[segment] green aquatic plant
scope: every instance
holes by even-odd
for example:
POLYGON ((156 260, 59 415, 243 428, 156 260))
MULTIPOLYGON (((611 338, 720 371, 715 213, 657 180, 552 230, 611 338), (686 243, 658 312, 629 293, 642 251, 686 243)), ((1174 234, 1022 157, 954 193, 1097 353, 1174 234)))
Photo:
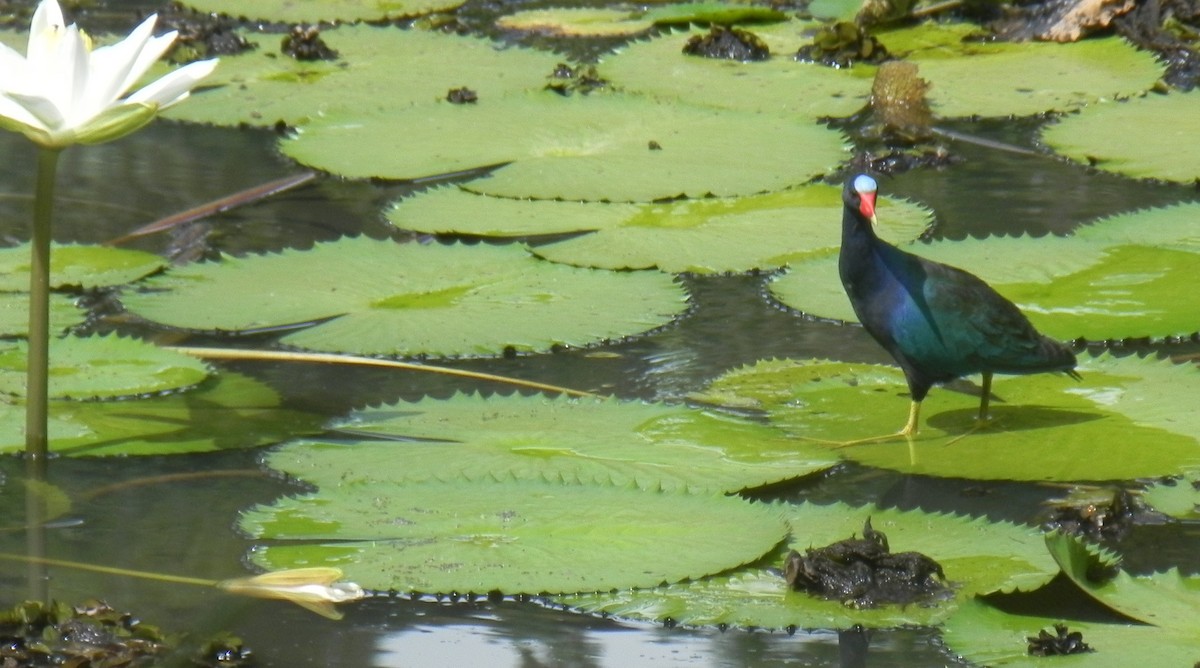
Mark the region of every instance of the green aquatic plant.
POLYGON ((983 598, 964 606, 946 621, 941 634, 950 650, 975 663, 1000 666, 1045 666, 1048 662, 1037 654, 1044 646, 1088 647, 1071 662, 1091 668, 1114 668, 1144 663, 1149 656, 1156 663, 1185 665, 1199 655, 1198 626, 1200 607, 1200 578, 1182 575, 1177 571, 1134 576, 1117 569, 1117 556, 1088 547, 1075 538, 1056 533, 1045 536, 1045 543, 1071 584, 1114 614, 1104 615, 1092 610, 1066 609, 1051 617, 1008 613, 983 598), (1071 634, 1079 634, 1067 643, 1045 642, 1047 635, 1065 640, 1071 634), (1052 628, 1058 633, 1042 633, 1052 628))
POLYGON ((989 117, 1020 116, 1056 111, 1068 111, 1101 101, 1133 97, 1150 90, 1162 75, 1164 67, 1151 52, 1140 50, 1118 37, 1089 39, 1067 44, 1047 42, 1004 42, 992 39, 971 39, 979 30, 976 25, 965 23, 925 23, 881 34, 880 39, 889 52, 917 65, 921 76, 931 84, 928 96, 934 113, 942 117, 984 116, 989 117))
POLYGON ((722 495, 640 490, 632 486, 576 485, 542 481, 491 480, 323 486, 316 492, 247 510, 238 526, 254 539, 270 541, 252 553, 254 563, 272 568, 323 565, 340 567, 350 579, 368 588, 425 594, 521 594, 562 593, 651 586, 714 574, 758 559, 784 539, 786 529, 776 508, 722 495))
POLYGON ((671 276, 657 272, 610 272, 568 267, 539 260, 520 247, 404 244, 360 237, 319 244, 307 251, 293 250, 184 266, 142 283, 145 290, 124 295, 123 304, 138 315, 171 326, 203 331, 232 331, 320 322, 282 337, 287 344, 311 350, 399 356, 473 356, 549 350, 557 346, 577 347, 639 334, 668 323, 687 309, 686 292, 671 276), (298 290, 297 276, 305 276, 305 289, 298 290))
MULTIPOLYGON (((222 372, 187 390, 141 398, 137 401, 119 400, 87 401, 49 400, 48 431, 51 451, 60 456, 115 456, 181 454, 256 447, 279 442, 291 437, 312 434, 320 429, 322 417, 283 406, 278 393, 266 385, 241 374, 222 372)), ((18 398, 0 404, 0 452, 17 452, 23 443, 20 426, 24 408, 18 398)), ((63 376, 81 376, 85 383, 94 383, 87 375, 70 373, 63 376)), ((134 369, 142 369, 142 362, 135 359, 134 369)), ((64 382, 62 386, 69 389, 71 382, 64 382)))
MULTIPOLYGON (((826 221, 828 209, 839 201, 839 189, 816 183, 773 193, 734 198, 713 198, 644 204, 508 199, 475 195, 458 188, 441 188, 398 201, 387 215, 398 227, 423 232, 481 235, 508 238, 590 231, 595 233, 534 247, 537 256, 569 265, 613 269, 648 269, 705 274, 774 269, 805 255, 832 251, 837 247, 839 230, 826 221)), ((883 233, 893 237, 915 239, 932 223, 929 211, 908 201, 882 200, 883 233)))
POLYGON ((440 104, 415 105, 405 109, 377 108, 332 111, 306 124, 298 136, 281 141, 282 152, 304 164, 354 178, 410 179, 431 175, 500 165, 487 178, 471 181, 470 190, 499 196, 573 200, 644 202, 667 198, 744 195, 781 189, 829 172, 845 157, 845 140, 840 132, 814 123, 799 123, 787 113, 756 113, 695 106, 630 94, 577 95, 566 97, 546 91, 521 95, 515 94, 468 105, 440 104))
POLYGON ((806 503, 780 506, 792 531, 788 546, 755 563, 730 572, 694 581, 654 588, 555 597, 554 601, 571 609, 629 619, 660 622, 667 618, 686 625, 776 629, 839 629, 859 625, 872 628, 935 624, 977 595, 995 592, 1028 591, 1046 584, 1059 570, 1045 550, 1040 530, 1031 527, 964 516, 846 505, 806 503), (939 561, 954 592, 953 598, 926 605, 886 605, 864 610, 789 589, 781 571, 787 549, 801 551, 835 542, 860 531, 866 517, 877 530, 884 531, 893 551, 916 551, 939 561))
POLYGON ((440 11, 449 11, 463 4, 463 0, 256 0, 251 6, 240 0, 186 0, 182 4, 203 13, 225 14, 285 23, 350 23, 360 21, 379 21, 400 19, 440 11))
POLYGON ((247 40, 257 48, 242 54, 222 58, 222 66, 188 104, 170 110, 167 117, 226 126, 249 125, 268 128, 280 123, 298 127, 326 114, 385 115, 415 106, 430 110, 444 105, 449 90, 467 86, 486 103, 517 91, 541 89, 558 62, 564 59, 560 54, 517 48, 502 48, 491 40, 412 29, 366 25, 345 25, 321 31, 321 39, 338 52, 338 60, 299 60, 281 55, 278 35, 247 35, 247 40))
POLYGON ((1192 126, 1196 107, 1200 97, 1198 93, 1173 92, 1166 95, 1154 94, 1123 101, 1091 105, 1044 128, 1041 134, 1043 141, 1055 151, 1076 161, 1107 171, 1135 178, 1154 178, 1188 184, 1200 179, 1200 139, 1192 126))
POLYGON ((488 478, 547 479, 596 484, 634 485, 643 489, 734 492, 826 470, 839 459, 818 447, 797 442, 765 425, 682 406, 603 399, 572 400, 520 395, 486 397, 460 394, 444 400, 431 399, 363 409, 333 423, 328 438, 293 441, 273 451, 266 460, 270 466, 318 486, 349 485, 369 487, 377 484, 488 478))
POLYGON ((786 115, 814 120, 823 117, 842 117, 850 115, 867 105, 874 67, 839 70, 812 63, 798 62, 791 57, 801 44, 812 40, 804 35, 821 24, 795 20, 768 26, 755 26, 752 32, 769 46, 774 56, 765 61, 752 62, 690 57, 682 53, 683 45, 700 31, 674 31, 646 40, 633 42, 602 58, 598 68, 599 73, 621 90, 703 106, 786 115))

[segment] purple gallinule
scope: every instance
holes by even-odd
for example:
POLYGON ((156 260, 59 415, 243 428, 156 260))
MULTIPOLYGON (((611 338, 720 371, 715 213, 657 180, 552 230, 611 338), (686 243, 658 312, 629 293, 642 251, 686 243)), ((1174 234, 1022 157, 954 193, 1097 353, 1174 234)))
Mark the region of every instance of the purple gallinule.
POLYGON ((877 183, 867 174, 850 178, 843 191, 843 226, 839 265, 840 277, 855 313, 867 332, 895 358, 905 375, 912 399, 907 423, 897 435, 910 436, 917 433, 920 405, 933 384, 976 373, 983 374, 979 420, 986 420, 993 373, 1024 374, 1061 371, 1075 377, 1076 357, 1068 346, 1039 333, 1015 305, 977 277, 958 268, 934 262, 896 248, 877 237, 874 230, 877 183))

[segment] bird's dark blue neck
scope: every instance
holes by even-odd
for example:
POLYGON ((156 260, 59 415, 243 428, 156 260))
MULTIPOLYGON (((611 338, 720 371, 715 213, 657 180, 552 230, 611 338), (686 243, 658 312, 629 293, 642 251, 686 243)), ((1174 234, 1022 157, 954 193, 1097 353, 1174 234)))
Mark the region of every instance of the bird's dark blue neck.
POLYGON ((847 271, 853 267, 864 268, 874 262, 872 256, 878 240, 872 228, 871 222, 852 209, 845 208, 843 218, 840 262, 843 281, 848 278, 847 271))

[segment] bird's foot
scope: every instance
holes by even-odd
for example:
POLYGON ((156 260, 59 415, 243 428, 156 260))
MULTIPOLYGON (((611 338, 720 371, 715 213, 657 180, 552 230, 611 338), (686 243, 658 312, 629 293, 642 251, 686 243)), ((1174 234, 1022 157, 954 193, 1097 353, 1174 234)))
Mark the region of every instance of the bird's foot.
POLYGON ((830 445, 836 449, 897 440, 902 439, 911 444, 915 437, 915 430, 902 429, 903 430, 894 433, 871 437, 833 443, 830 445))
POLYGON ((947 442, 944 447, 952 445, 965 438, 977 433, 982 430, 987 428, 994 423, 994 419, 987 415, 979 415, 973 422, 972 426, 962 433, 954 437, 947 442))

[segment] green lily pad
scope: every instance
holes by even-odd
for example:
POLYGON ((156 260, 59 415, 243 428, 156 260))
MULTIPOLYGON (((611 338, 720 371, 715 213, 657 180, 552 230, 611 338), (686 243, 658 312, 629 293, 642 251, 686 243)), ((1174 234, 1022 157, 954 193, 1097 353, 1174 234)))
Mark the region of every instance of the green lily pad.
POLYGON ((504 29, 570 36, 624 36, 646 31, 654 25, 653 21, 638 16, 628 10, 585 7, 559 7, 555 8, 526 10, 499 17, 496 22, 497 26, 504 29))
MULTIPOLYGON (((797 62, 792 57, 800 46, 812 41, 803 34, 821 25, 813 22, 793 21, 771 26, 756 26, 750 30, 769 46, 773 56, 766 61, 744 62, 685 55, 682 50, 687 41, 702 32, 674 32, 648 40, 631 43, 613 55, 603 59, 598 66, 598 73, 622 90, 712 107, 787 115, 793 118, 808 119, 849 116, 867 104, 875 68, 856 68, 840 70, 813 63, 797 62)), ((798 157, 806 151, 788 143, 798 157)))
MULTIPOLYGON (((706 274, 776 269, 802 257, 833 252, 840 242, 840 226, 828 222, 828 210, 840 201, 840 188, 823 185, 811 185, 768 194, 732 199, 706 199, 643 205, 640 210, 617 226, 601 229, 596 233, 537 247, 534 252, 545 259, 573 265, 615 269, 656 267, 664 271, 706 274)), ((880 200, 880 216, 886 216, 886 234, 892 237, 916 239, 933 220, 930 211, 912 203, 880 200)))
MULTIPOLYGON (((1045 481, 1117 480, 1170 475, 1200 464, 1200 417, 1191 407, 1192 398, 1200 392, 1200 375, 1194 367, 1173 365, 1167 360, 1105 357, 1081 359, 1079 382, 1058 374, 995 377, 989 423, 976 425, 979 395, 936 388, 923 403, 921 431, 910 443, 899 437, 837 449, 841 455, 864 464, 914 474, 975 479, 1045 481)), ((903 373, 894 367, 821 361, 774 360, 733 371, 714 382, 709 393, 697 398, 718 403, 733 394, 739 406, 754 405, 766 410, 772 422, 800 437, 838 443, 893 433, 902 426, 909 404, 903 373)))
MULTIPOLYGON (((135 338, 110 335, 104 336, 57 338, 50 340, 49 394, 52 398, 91 399, 139 395, 183 389, 200 383, 210 374, 206 365, 197 359, 150 344, 135 338)), ((0 344, 0 392, 18 396, 25 395, 27 344, 22 343, 0 344)))
POLYGON ((1200 178, 1200 137, 1195 130, 1195 111, 1200 101, 1200 93, 1177 92, 1167 95, 1149 95, 1135 99, 1093 105, 1042 130, 1042 140, 1057 152, 1077 161, 1104 170, 1136 178, 1153 178, 1190 184, 1200 178))
POLYGON ((204 89, 191 94, 186 104, 175 105, 164 114, 170 118, 221 125, 273 126, 278 121, 297 126, 327 114, 385 115, 413 107, 444 103, 449 90, 469 86, 484 103, 513 91, 542 88, 562 55, 504 46, 488 40, 414 30, 358 25, 320 31, 321 39, 340 55, 337 61, 299 61, 280 53, 280 35, 247 35, 257 49, 239 55, 222 57, 220 66, 204 83, 204 89))
MULTIPOLYGON (((1164 208, 1144 210, 1103 219, 1081 228, 1074 237, 1032 237, 973 239, 910 245, 906 249, 927 258, 969 270, 1018 305, 1040 331, 1054 338, 1100 340, 1142 337, 1185 336, 1200 330, 1200 293, 1192 289, 1200 248, 1193 222, 1200 214, 1200 202, 1164 208)), ((838 277, 837 257, 815 257, 793 263, 787 275, 776 278, 770 285, 771 294, 785 305, 818 317, 856 321, 838 277)))
POLYGON ((737 3, 715 2, 694 2, 690 3, 669 4, 650 8, 643 14, 643 18, 650 20, 656 25, 719 24, 723 25, 776 22, 786 20, 788 15, 780 10, 769 7, 737 3))
POLYGON ((486 196, 451 186, 430 189, 396 201, 386 212, 387 218, 399 228, 429 234, 450 234, 484 236, 505 239, 561 234, 617 227, 651 205, 624 203, 518 199, 486 196))
MULTIPOLYGON (((0 292, 0 336, 9 337, 26 337, 28 332, 29 310, 29 294, 25 292, 0 292)), ((52 292, 49 297, 50 330, 60 332, 85 323, 86 313, 75 306, 73 298, 52 292)))
MULTIPOLYGON (((146 252, 101 246, 53 244, 51 250, 51 287, 55 289, 75 288, 92 289, 129 283, 162 269, 168 264, 159 256, 146 252)), ((28 243, 13 247, 0 249, 0 291, 29 291, 30 247, 28 243)))
POLYGON ((1121 614, 1144 623, 1175 630, 1200 638, 1200 575, 1183 576, 1176 568, 1168 572, 1134 576, 1119 570, 1110 578, 1098 579, 1094 574, 1103 564, 1100 558, 1077 538, 1061 534, 1052 534, 1045 537, 1047 547, 1064 572, 1074 584, 1098 602, 1121 614))
POLYGON ((795 628, 842 629, 857 625, 874 628, 935 624, 962 603, 979 594, 998 591, 1029 590, 1047 583, 1059 570, 1045 550, 1040 531, 1032 527, 960 516, 877 508, 854 508, 843 504, 819 505, 807 503, 787 510, 793 536, 789 548, 803 553, 807 548, 820 547, 858 534, 867 516, 875 528, 886 533, 892 552, 917 551, 938 560, 955 589, 954 598, 933 605, 885 606, 869 609, 857 609, 789 589, 778 569, 782 569, 786 550, 775 552, 768 560, 724 575, 652 589, 556 597, 556 602, 581 611, 641 620, 662 621, 668 618, 685 625, 723 625, 771 629, 795 628))
MULTIPOLYGON (((321 417, 281 407, 278 393, 267 386, 240 374, 221 373, 191 390, 135 400, 99 401, 54 400, 50 402, 48 431, 51 450, 61 456, 118 456, 180 454, 255 447, 278 442, 292 436, 314 433, 320 429, 321 417)), ((24 448, 25 407, 23 403, 0 402, 0 452, 17 452, 24 448)))
POLYGON ((196 330, 247 330, 334 318, 282 338, 284 343, 306 349, 363 354, 402 355, 494 355, 506 351, 546 351, 555 346, 582 346, 642 333, 670 322, 687 308, 685 291, 670 276, 656 272, 607 272, 573 268, 537 260, 517 246, 399 244, 360 237, 316 245, 312 250, 235 258, 177 268, 145 284, 150 290, 124 296, 125 307, 141 316, 170 326, 196 330))
POLYGON ((565 485, 531 481, 457 481, 324 487, 314 494, 280 500, 244 513, 239 526, 255 539, 271 539, 274 544, 254 550, 251 557, 258 565, 273 569, 321 565, 339 567, 348 579, 368 588, 426 593, 527 594, 576 592, 656 585, 719 572, 758 559, 784 539, 786 529, 776 508, 747 502, 736 497, 655 492, 618 487, 565 485))
POLYGON ((1001 42, 992 40, 964 39, 979 30, 972 24, 925 24, 883 34, 879 37, 888 51, 918 65, 920 77, 932 84, 928 96, 934 112, 943 117, 985 116, 989 117, 1030 115, 1053 111, 1069 111, 1100 101, 1130 97, 1151 89, 1163 74, 1163 66, 1152 52, 1140 50, 1118 37, 1081 40, 1073 43, 1033 42, 1001 42))
POLYGON ((249 4, 241 0, 185 0, 184 5, 203 13, 217 13, 284 23, 302 23, 376 21, 403 18, 453 9, 463 4, 462 0, 257 0, 249 4))
POLYGON ((1140 496, 1143 501, 1157 511, 1176 518, 1186 520, 1200 520, 1200 468, 1181 472, 1181 477, 1157 482, 1146 489, 1140 496))
POLYGON ((1050 616, 1023 615, 1006 613, 980 600, 965 603, 943 624, 942 637, 950 652, 977 665, 1000 666, 1007 668, 1045 668, 1049 666, 1078 666, 1082 668, 1126 668, 1140 665, 1185 666, 1192 665, 1200 654, 1200 641, 1196 634, 1144 625, 1107 623, 1050 616), (1083 640, 1093 651, 1067 656, 1030 656, 1028 652, 1030 641, 1044 631, 1053 636, 1057 633, 1054 624, 1065 624, 1067 632, 1080 632, 1083 640))
MULTIPOLYGON (((535 248, 536 255, 561 263, 611 269, 643 269, 656 267, 664 271, 706 273, 774 269, 804 254, 836 249, 841 228, 826 221, 828 209, 840 201, 840 189, 825 185, 811 185, 763 195, 644 204, 588 203, 546 200, 516 200, 475 195, 455 188, 442 188, 398 202, 387 215, 396 226, 421 232, 471 234, 502 237, 515 237, 597 230, 594 234, 535 248)), ((933 221, 928 210, 905 201, 879 200, 883 228, 890 237, 915 239, 933 221)))
POLYGON ((781 189, 827 172, 846 157, 844 139, 838 131, 783 116, 715 110, 622 95, 562 96, 545 91, 530 95, 516 95, 469 105, 423 105, 407 109, 376 108, 344 113, 330 113, 304 127, 298 137, 282 142, 283 152, 302 163, 352 178, 378 177, 406 179, 508 162, 512 163, 468 184, 471 190, 500 196, 579 200, 648 201, 679 196, 740 195, 781 189))
POLYGON ((647 489, 735 492, 825 470, 838 462, 837 457, 784 436, 767 426, 680 406, 601 400, 550 399, 543 397, 457 395, 447 400, 426 399, 415 403, 364 409, 333 428, 398 440, 331 441, 323 440, 293 442, 276 450, 266 460, 270 466, 319 486, 380 484, 433 480, 497 478, 546 479, 636 486, 647 489))

